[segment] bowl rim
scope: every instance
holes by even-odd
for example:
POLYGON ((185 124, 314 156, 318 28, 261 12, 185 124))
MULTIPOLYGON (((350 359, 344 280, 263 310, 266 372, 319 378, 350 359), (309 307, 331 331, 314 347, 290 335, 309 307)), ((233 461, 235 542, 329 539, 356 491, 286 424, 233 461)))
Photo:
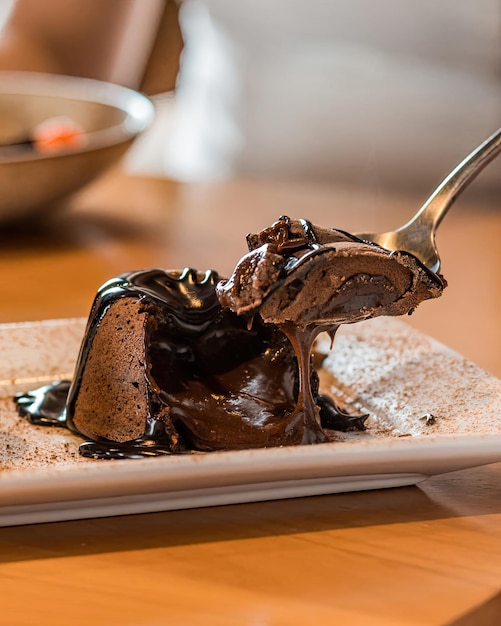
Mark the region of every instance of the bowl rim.
POLYGON ((153 121, 155 113, 153 102, 145 95, 128 87, 104 81, 83 77, 23 71, 0 70, 0 95, 53 96, 105 105, 125 113, 126 117, 122 122, 103 129, 86 132, 87 141, 78 149, 62 149, 53 153, 40 153, 33 150, 10 155, 0 155, 0 163, 4 163, 53 159, 58 157, 82 154, 113 146, 117 146, 133 139, 149 127, 153 121))

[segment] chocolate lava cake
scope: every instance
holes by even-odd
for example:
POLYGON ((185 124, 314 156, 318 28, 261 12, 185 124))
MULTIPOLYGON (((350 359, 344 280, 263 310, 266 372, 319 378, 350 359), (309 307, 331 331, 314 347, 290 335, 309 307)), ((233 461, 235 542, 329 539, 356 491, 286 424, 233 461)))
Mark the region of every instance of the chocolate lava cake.
POLYGON ((410 314, 421 301, 439 296, 446 285, 442 277, 429 271, 413 256, 404 252, 391 252, 339 230, 316 227, 307 221, 283 217, 270 227, 247 238, 249 253, 240 260, 230 278, 222 281, 214 270, 203 273, 188 268, 182 271, 146 270, 128 273, 107 282, 99 291, 93 305, 72 385, 62 382, 17 396, 18 411, 36 423, 63 424, 89 441, 81 445, 82 455, 110 458, 328 442, 332 430, 363 429, 365 416, 347 415, 331 398, 319 393, 317 374, 312 363, 312 344, 319 332, 327 332, 333 337, 339 325, 382 315, 410 314))

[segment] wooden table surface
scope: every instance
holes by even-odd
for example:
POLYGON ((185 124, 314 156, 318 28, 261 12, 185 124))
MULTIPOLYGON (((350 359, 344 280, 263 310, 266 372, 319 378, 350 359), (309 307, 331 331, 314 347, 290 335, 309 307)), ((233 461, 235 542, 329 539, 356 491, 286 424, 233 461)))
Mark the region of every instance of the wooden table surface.
MULTIPOLYGON (((432 624, 501 624, 501 463, 430 478, 421 486, 262 503, 0 529, 0 623, 12 625, 187 624, 278 626, 350 624, 391 625, 432 624)), ((385 230, 406 222, 424 198, 386 196, 333 186, 243 181, 209 184, 180 184, 161 179, 133 178, 116 170, 80 194, 48 221, 31 230, 1 231, 0 270, 3 277, 0 322, 86 316, 98 285, 119 272, 151 266, 213 268, 226 275, 245 250, 244 233, 261 229, 283 214, 311 219, 315 223, 351 230, 385 230)), ((501 208, 495 198, 481 200, 466 193, 441 226, 438 241, 449 286, 441 300, 424 303, 408 322, 470 358, 497 376, 501 376, 500 336, 501 208)))

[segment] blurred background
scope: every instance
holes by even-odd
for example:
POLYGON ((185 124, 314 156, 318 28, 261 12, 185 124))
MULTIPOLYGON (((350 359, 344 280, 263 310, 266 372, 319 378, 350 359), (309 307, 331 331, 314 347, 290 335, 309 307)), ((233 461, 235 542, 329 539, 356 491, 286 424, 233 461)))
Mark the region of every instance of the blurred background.
MULTIPOLYGON (((179 3, 168 0, 114 0, 116 24, 122 24, 112 55, 105 49, 101 62, 83 70, 75 63, 75 70, 153 93, 158 115, 154 126, 129 153, 126 164, 130 171, 166 176, 180 180, 219 180, 235 176, 340 182, 367 187, 383 194, 389 188, 427 193, 466 153, 499 126, 501 85, 500 46, 500 6, 498 0, 420 0, 349 0, 311 0, 304 2, 289 0, 185 0, 179 3)), ((477 193, 499 189, 499 175, 488 169, 474 186, 477 193)), ((4 24, 15 1, 1 0, 0 19, 4 24)), ((78 14, 80 0, 66 0, 78 14)))
MULTIPOLYGON (((338 1, 244 0, 189 0, 180 4, 179 18, 185 43, 175 96, 161 104, 158 122, 168 140, 155 151, 152 140, 149 166, 180 179, 209 179, 238 175, 324 181, 339 181, 384 191, 391 188, 426 192, 480 141, 499 126, 501 97, 501 71, 500 6, 498 0, 441 0, 380 0, 376 3, 365 0, 338 1)), ((499 174, 492 170, 484 172, 475 190, 499 188, 499 174)), ((131 159, 135 167, 144 167, 139 149, 131 159)))

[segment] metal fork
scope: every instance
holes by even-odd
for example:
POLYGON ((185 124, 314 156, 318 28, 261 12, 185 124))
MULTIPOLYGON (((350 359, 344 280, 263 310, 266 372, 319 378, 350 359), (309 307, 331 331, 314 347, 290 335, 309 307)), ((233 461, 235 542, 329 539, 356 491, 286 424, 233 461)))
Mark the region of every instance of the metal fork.
POLYGON ((415 256, 427 267, 436 273, 440 270, 440 260, 435 241, 435 232, 444 217, 460 193, 468 186, 487 164, 495 158, 501 150, 501 127, 496 132, 473 151, 445 178, 429 198, 410 221, 396 230, 382 233, 374 233, 356 234, 361 239, 378 244, 391 251, 400 250, 410 252, 415 256))

